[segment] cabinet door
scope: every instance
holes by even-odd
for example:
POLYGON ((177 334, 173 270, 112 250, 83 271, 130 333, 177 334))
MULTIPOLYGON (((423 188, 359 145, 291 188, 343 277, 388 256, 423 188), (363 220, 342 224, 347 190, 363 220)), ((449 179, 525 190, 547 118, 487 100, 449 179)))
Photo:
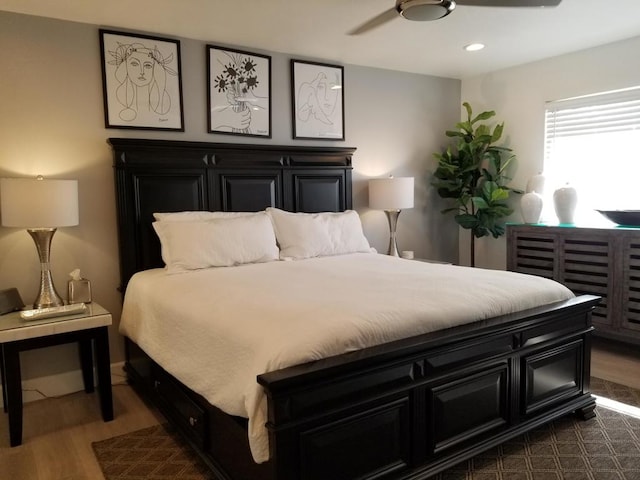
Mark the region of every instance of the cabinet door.
POLYGON ((614 310, 614 282, 611 276, 614 271, 615 249, 612 236, 605 230, 601 234, 590 232, 587 236, 583 233, 568 234, 563 238, 559 252, 562 267, 558 280, 572 290, 576 295, 585 294, 597 295, 601 297, 601 302, 593 311, 593 322, 596 327, 601 326, 609 329, 613 326, 614 310))
POLYGON ((640 238, 627 238, 624 243, 623 250, 623 285, 622 316, 620 328, 626 334, 632 334, 637 338, 640 333, 640 238))
POLYGON ((341 418, 317 428, 301 432, 299 439, 300 456, 302 465, 299 478, 303 480, 332 480, 370 478, 376 478, 408 467, 410 459, 409 431, 411 427, 410 420, 410 400, 407 395, 397 399, 373 406, 357 414, 341 418), (363 456, 361 452, 369 452, 363 456))
POLYGON ((282 208, 282 177, 281 170, 253 170, 245 172, 219 170, 213 174, 213 193, 212 191, 214 209, 225 211, 261 211, 268 207, 275 207, 282 208))
POLYGON ((350 186, 347 182, 345 169, 328 170, 322 171, 309 170, 307 174, 303 172, 287 173, 287 187, 292 189, 292 195, 286 195, 287 199, 292 197, 293 205, 285 205, 285 209, 294 211, 311 213, 328 211, 333 212, 339 212, 351 207, 349 201, 351 197, 350 186))
POLYGON ((206 190, 207 186, 205 169, 192 170, 168 169, 159 173, 134 172, 128 175, 127 182, 131 182, 131 186, 128 190, 132 193, 131 198, 124 199, 118 198, 126 206, 119 209, 126 212, 127 219, 120 219, 120 223, 135 231, 126 231, 120 232, 120 239, 127 239, 136 238, 137 245, 144 245, 149 246, 135 253, 129 246, 121 254, 121 268, 131 274, 136 271, 162 266, 159 241, 152 227, 153 217, 153 212, 160 212, 185 210, 207 210, 206 190), (133 255, 131 259, 123 258, 129 254, 133 255), (139 260, 141 264, 135 266, 135 259, 139 260), (139 200, 144 199, 144 204, 139 200))
POLYGON ((427 413, 427 437, 430 443, 427 447, 430 452, 437 454, 465 441, 482 438, 483 435, 508 425, 510 411, 508 393, 509 374, 510 368, 506 359, 491 367, 484 368, 480 371, 450 378, 447 382, 428 388, 426 407, 427 413))
POLYGON ((513 271, 554 279, 558 276, 557 254, 559 246, 558 236, 551 233, 543 233, 538 227, 537 231, 531 231, 524 227, 508 226, 507 230, 508 234, 508 254, 507 269, 513 271))
POLYGON ((522 409, 522 414, 527 415, 542 409, 552 407, 558 403, 571 397, 580 394, 583 388, 583 367, 582 361, 583 355, 584 343, 581 339, 567 344, 547 347, 529 355, 523 359, 521 379, 523 383, 521 391, 523 396, 522 409))

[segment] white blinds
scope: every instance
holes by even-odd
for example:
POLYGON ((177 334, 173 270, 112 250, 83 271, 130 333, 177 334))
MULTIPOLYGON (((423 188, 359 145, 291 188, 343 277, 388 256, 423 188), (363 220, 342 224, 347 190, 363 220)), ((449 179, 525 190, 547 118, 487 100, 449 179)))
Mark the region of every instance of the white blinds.
POLYGON ((549 155, 555 139, 564 137, 640 129, 640 87, 556 101, 548 102, 546 107, 545 120, 545 157, 549 155))
POLYGON ((578 190, 578 202, 577 217, 586 220, 599 216, 593 209, 640 209, 640 197, 637 193, 637 180, 640 176, 640 153, 637 147, 640 143, 640 87, 627 89, 546 103, 545 122, 545 146, 544 171, 549 187, 556 188, 568 182, 578 190))

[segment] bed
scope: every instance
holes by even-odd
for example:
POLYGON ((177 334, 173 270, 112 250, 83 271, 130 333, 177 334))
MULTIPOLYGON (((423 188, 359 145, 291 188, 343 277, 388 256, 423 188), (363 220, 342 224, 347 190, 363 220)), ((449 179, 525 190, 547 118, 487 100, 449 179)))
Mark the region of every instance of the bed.
MULTIPOLYGON (((153 225, 155 212, 260 212, 266 209, 294 212, 346 212, 351 208, 351 148, 228 144, 128 139, 108 139, 114 153, 122 290, 139 291, 139 278, 146 277, 146 288, 160 296, 127 312, 127 317, 140 317, 155 309, 165 313, 164 326, 149 329, 175 339, 174 346, 157 348, 151 335, 125 329, 126 368, 129 381, 152 399, 195 448, 215 474, 223 480, 418 479, 427 478, 485 450, 561 416, 574 413, 586 418, 594 416, 595 400, 589 393, 591 313, 599 297, 567 295, 539 300, 505 313, 489 308, 495 300, 462 299, 457 321, 439 325, 437 329, 390 332, 374 341, 305 357, 295 357, 312 349, 302 348, 290 359, 258 373, 252 391, 262 396, 264 421, 255 421, 240 411, 227 413, 207 399, 216 395, 198 385, 202 368, 194 363, 192 372, 178 365, 182 356, 180 344, 198 344, 198 335, 181 341, 170 328, 187 329, 187 311, 162 302, 169 292, 180 292, 179 274, 167 279, 160 244, 153 225), (253 430, 261 427, 267 440, 263 456, 249 438, 253 430)), ((442 283, 455 271, 484 276, 482 269, 424 264, 361 251, 352 254, 288 262, 278 261, 230 268, 242 283, 263 278, 281 279, 264 288, 265 298, 305 298, 295 279, 307 268, 318 281, 310 287, 327 296, 332 284, 336 295, 348 291, 349 279, 323 285, 319 277, 340 271, 346 263, 372 277, 388 263, 396 279, 442 283)), ((226 269, 205 269, 189 275, 196 284, 233 284, 228 275, 222 280, 208 277, 226 269)), ((370 321, 393 300, 380 296, 380 305, 372 302, 363 318, 370 321)), ((419 304, 419 295, 407 287, 402 305, 419 304)), ((429 300, 433 313, 449 309, 440 296, 429 300)), ((233 354, 224 353, 203 363, 222 363, 233 354)), ((327 318, 336 319, 345 309, 320 312, 327 318)), ((306 339, 291 335, 292 345, 305 345, 306 339)), ((233 294, 221 289, 220 307, 233 294)), ((278 338, 264 335, 265 344, 278 345, 278 338)), ((194 286, 184 287, 182 297, 198 289, 194 286)), ((192 321, 204 317, 202 305, 192 321)), ((376 280, 385 288, 383 275, 376 280)))

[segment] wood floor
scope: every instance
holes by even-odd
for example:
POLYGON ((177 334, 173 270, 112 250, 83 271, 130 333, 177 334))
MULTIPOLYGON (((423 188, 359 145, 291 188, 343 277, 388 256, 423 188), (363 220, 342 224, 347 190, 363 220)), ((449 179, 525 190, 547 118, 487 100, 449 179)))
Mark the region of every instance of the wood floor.
MULTIPOLYGON (((113 387, 115 420, 104 424, 101 418, 97 394, 77 393, 59 398, 47 399, 26 404, 24 410, 24 427, 23 446, 9 448, 7 415, 0 416, 0 478, 16 480, 102 480, 103 476, 93 454, 91 443, 156 424, 163 421, 162 417, 139 397, 127 384, 120 384, 113 387)), ((640 389, 640 349, 607 341, 595 340, 592 353, 592 375, 601 378, 640 389)))

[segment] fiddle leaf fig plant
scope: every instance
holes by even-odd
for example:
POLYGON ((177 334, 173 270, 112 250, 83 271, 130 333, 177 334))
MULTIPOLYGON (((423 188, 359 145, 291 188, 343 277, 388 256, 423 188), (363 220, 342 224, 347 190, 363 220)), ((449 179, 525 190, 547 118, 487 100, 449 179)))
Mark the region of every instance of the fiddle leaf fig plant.
POLYGON ((462 228, 471 230, 471 266, 475 264, 475 251, 474 238, 488 236, 499 237, 505 233, 503 219, 512 213, 513 209, 507 204, 511 192, 518 193, 523 192, 507 185, 511 178, 507 176, 507 169, 515 157, 510 148, 494 145, 502 138, 504 123, 500 123, 492 127, 482 122, 495 116, 495 111, 486 111, 474 116, 470 104, 464 101, 463 105, 467 113, 467 119, 456 124, 457 130, 446 130, 446 135, 454 140, 454 144, 441 153, 434 154, 438 164, 432 183, 440 197, 451 200, 455 205, 442 211, 442 213, 455 212, 454 219, 462 228))

